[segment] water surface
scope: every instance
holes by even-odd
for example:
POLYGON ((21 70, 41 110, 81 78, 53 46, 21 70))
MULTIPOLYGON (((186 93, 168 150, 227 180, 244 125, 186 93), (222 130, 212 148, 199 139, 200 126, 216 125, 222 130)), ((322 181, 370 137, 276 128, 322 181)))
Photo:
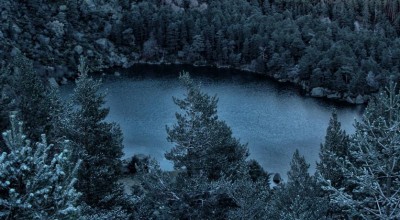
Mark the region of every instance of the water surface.
MULTIPOLYGON (((201 84, 202 90, 212 95, 217 94, 219 98, 218 109, 219 118, 226 121, 232 129, 234 136, 240 139, 242 143, 247 143, 250 150, 250 158, 254 158, 269 172, 279 172, 285 175, 289 168, 292 155, 297 147, 311 165, 311 173, 315 168, 315 163, 318 158, 320 144, 323 142, 332 109, 336 108, 343 128, 349 133, 354 133, 353 123, 355 119, 360 117, 362 107, 350 106, 302 96, 299 90, 288 84, 279 84, 265 77, 241 71, 183 66, 160 66, 138 65, 128 71, 121 71, 121 76, 108 75, 103 77, 103 88, 108 91, 107 104, 111 109, 107 120, 119 122, 124 134, 125 157, 129 157, 136 153, 149 154, 158 160, 162 168, 168 170, 172 169, 172 164, 164 158, 164 153, 170 149, 174 144, 167 141, 166 125, 171 126, 176 122, 174 113, 179 110, 172 100, 172 96, 183 97, 184 89, 177 79, 180 71, 185 70, 189 71, 195 80, 201 84)), ((71 87, 66 87, 67 92, 71 92, 71 87)))

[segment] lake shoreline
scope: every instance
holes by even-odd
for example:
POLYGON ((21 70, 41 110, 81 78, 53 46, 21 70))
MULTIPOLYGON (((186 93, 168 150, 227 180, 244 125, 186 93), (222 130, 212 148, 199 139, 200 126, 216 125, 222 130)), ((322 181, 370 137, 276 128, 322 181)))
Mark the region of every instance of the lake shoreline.
MULTIPOLYGON (((179 62, 180 61, 172 62, 159 61, 157 62, 146 61, 140 60, 142 61, 134 61, 130 62, 128 66, 119 66, 115 65, 110 67, 105 68, 97 72, 103 74, 119 76, 121 72, 126 72, 134 68, 138 65, 161 66, 169 66, 173 65, 182 66, 188 65, 194 68, 201 67, 213 68, 220 69, 240 71, 246 73, 269 77, 267 78, 282 85, 288 85, 301 90, 301 95, 308 97, 308 96, 319 99, 327 101, 331 101, 341 103, 345 103, 351 105, 366 105, 370 99, 374 94, 352 96, 347 93, 341 93, 337 91, 321 87, 310 88, 304 80, 302 81, 298 79, 287 79, 279 78, 278 74, 266 73, 255 71, 245 67, 236 67, 229 65, 207 64, 202 64, 179 62)), ((75 80, 77 75, 70 72, 61 78, 56 79, 50 76, 47 79, 51 85, 56 87, 59 85, 66 84, 68 80, 75 80)))
MULTIPOLYGON (((218 69, 206 67, 194 67, 190 65, 137 65, 134 70, 118 69, 112 69, 111 73, 119 72, 120 76, 109 74, 103 75, 99 72, 94 78, 102 78, 102 91, 107 91, 107 101, 105 107, 110 108, 110 113, 107 121, 118 122, 124 134, 124 151, 127 158, 136 154, 152 155, 160 164, 163 169, 172 167, 164 157, 164 153, 169 150, 172 144, 166 140, 167 134, 164 126, 172 126, 176 122, 175 113, 180 110, 173 102, 172 97, 182 97, 184 89, 179 82, 178 75, 180 71, 184 70, 191 73, 194 80, 200 84, 202 90, 209 94, 218 96, 218 116, 230 126, 235 137, 248 144, 250 151, 250 158, 259 161, 263 167, 271 172, 279 172, 283 174, 289 169, 288 165, 294 151, 297 147, 312 164, 310 171, 314 171, 314 162, 318 157, 319 147, 326 133, 326 128, 333 109, 337 109, 343 126, 349 134, 353 131, 354 118, 358 119, 362 110, 360 106, 302 96, 299 88, 283 85, 262 74, 247 74, 237 70, 218 69)), ((62 95, 66 97, 74 91, 72 84, 60 87, 62 95)))

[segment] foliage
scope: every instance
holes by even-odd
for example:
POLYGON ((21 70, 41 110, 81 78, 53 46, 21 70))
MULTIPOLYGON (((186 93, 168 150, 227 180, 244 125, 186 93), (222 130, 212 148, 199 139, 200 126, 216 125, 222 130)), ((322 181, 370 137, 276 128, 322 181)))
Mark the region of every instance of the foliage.
MULTIPOLYGON (((76 151, 82 161, 82 165, 79 171, 79 181, 77 187, 83 193, 82 198, 88 205, 100 206, 102 199, 112 193, 113 188, 117 187, 116 182, 120 174, 121 169, 122 143, 122 133, 118 125, 114 123, 109 123, 104 121, 109 111, 108 109, 102 107, 105 102, 105 94, 99 94, 100 82, 90 78, 87 74, 87 68, 82 60, 80 67, 81 72, 81 76, 77 79, 75 91, 73 97, 73 102, 76 107, 75 111, 71 113, 70 123, 67 137, 72 140, 76 151)), ((112 201, 108 204, 102 204, 103 207, 112 207, 112 201)))
POLYGON ((47 87, 45 83, 36 72, 33 67, 32 61, 21 55, 17 55, 8 69, 4 70, 7 75, 3 76, 5 82, 4 87, 5 98, 12 99, 12 101, 8 103, 8 111, 18 111, 22 120, 24 123, 28 138, 34 141, 40 141, 40 134, 46 134, 48 141, 53 143, 59 138, 59 134, 57 132, 63 107, 57 95, 57 91, 53 88, 47 87))
POLYGON ((78 217, 80 213, 78 202, 80 195, 74 188, 76 182, 77 171, 80 164, 80 160, 75 164, 70 163, 71 148, 69 142, 64 142, 62 148, 61 152, 53 152, 54 146, 47 144, 45 135, 42 135, 42 140, 35 145, 31 144, 22 131, 22 123, 17 120, 15 115, 11 115, 11 129, 3 133, 3 135, 8 151, 3 153, 0 157, 0 218, 9 219, 74 219, 78 217))
MULTIPOLYGON (((11 72, 9 67, 5 67, 0 69, 0 89, 1 87, 0 96, 0 130, 3 131, 9 128, 9 114, 15 107, 15 102, 13 98, 15 95, 9 81, 10 81, 9 77, 10 73, 11 72)), ((1 136, 0 139, 0 152, 6 151, 5 142, 1 136)))
POLYGON ((288 181, 286 184, 282 183, 275 188, 269 204, 267 208, 268 212, 267 219, 324 219, 327 211, 329 201, 322 197, 322 190, 314 177, 308 173, 309 164, 307 164, 304 157, 300 155, 298 150, 296 150, 292 158, 290 171, 288 173, 288 181))
POLYGON ((269 197, 269 185, 262 181, 253 182, 249 176, 244 177, 233 182, 224 178, 214 181, 209 181, 206 176, 199 175, 191 178, 180 174, 179 171, 166 172, 159 169, 157 162, 151 160, 148 172, 137 173, 134 177, 135 185, 132 190, 136 209, 135 218, 142 219, 238 219, 243 218, 250 219, 259 218, 266 215, 264 207, 265 207, 269 197))
POLYGON ((350 154, 354 159, 347 158, 345 162, 341 167, 344 173, 346 185, 350 186, 351 191, 345 190, 334 185, 329 185, 325 188, 333 193, 331 202, 338 205, 344 209, 350 217, 368 219, 397 219, 400 215, 400 210, 399 206, 400 200, 399 194, 400 184, 400 169, 398 158, 400 157, 398 148, 399 144, 400 96, 396 91, 396 85, 392 83, 388 88, 380 93, 368 106, 361 121, 356 124, 356 132, 352 138, 350 146, 350 154))
POLYGON ((186 173, 189 177, 202 174, 211 180, 216 180, 223 176, 234 179, 242 175, 240 172, 245 165, 245 161, 248 155, 248 150, 246 145, 239 144, 239 140, 232 137, 232 132, 225 122, 218 119, 217 112, 217 96, 211 97, 201 91, 193 82, 188 73, 183 72, 180 77, 181 81, 186 87, 186 94, 184 99, 174 98, 175 104, 179 106, 183 113, 176 113, 177 123, 171 128, 167 127, 168 140, 176 144, 175 147, 165 154, 165 157, 173 162, 176 169, 180 170, 184 168, 186 173))
POLYGON ((400 44, 397 38, 400 28, 394 24, 393 13, 387 13, 387 8, 392 6, 375 1, 343 3, 336 4, 321 2, 269 1, 225 1, 204 1, 208 9, 200 11, 196 8, 185 7, 182 1, 167 1, 170 3, 162 4, 158 1, 143 1, 132 5, 131 10, 121 12, 127 17, 127 27, 131 27, 135 36, 135 40, 141 59, 151 61, 157 60, 171 62, 198 63, 216 65, 227 65, 268 73, 273 72, 274 77, 303 83, 311 88, 316 87, 323 87, 353 96, 374 92, 390 80, 389 75, 399 78, 398 60, 394 59, 399 53, 400 44), (370 72, 374 73, 374 77, 367 77, 370 72))
POLYGON ((267 206, 271 199, 271 192, 270 188, 269 181, 264 179, 259 179, 255 182, 251 177, 245 176, 232 183, 229 189, 238 206, 238 207, 230 211, 228 215, 228 219, 265 219, 268 215, 268 211, 267 206))
POLYGON ((328 126, 324 144, 321 144, 320 157, 320 161, 317 165, 317 169, 320 175, 325 179, 330 181, 333 186, 338 187, 342 187, 345 178, 341 168, 343 162, 345 158, 350 156, 349 151, 349 147, 350 141, 348 136, 345 131, 341 129, 341 125, 338 120, 336 111, 334 111, 331 118, 328 126))
POLYGON ((126 210, 122 209, 121 207, 117 207, 110 210, 94 208, 84 206, 82 210, 83 213, 85 213, 81 218, 81 219, 88 220, 107 220, 111 219, 120 220, 125 220, 130 218, 130 214, 127 213, 126 210))
MULTIPOLYGON (((75 0, 49 3, 43 0, 20 1, 0 0, 1 16, 0 39, 5 43, 0 45, 0 67, 19 50, 28 57, 35 59, 35 65, 53 66, 57 63, 75 68, 78 55, 74 48, 78 44, 91 61, 113 65, 122 65, 123 61, 154 61, 217 65, 225 65, 271 74, 276 78, 295 82, 307 89, 322 87, 337 92, 342 99, 376 92, 390 81, 398 81, 400 74, 400 17, 398 1, 361 0, 347 1, 317 1, 267 0, 253 1, 231 0, 211 1, 207 0, 87 1, 75 0), (102 49, 91 42, 99 40, 109 45, 102 49)), ((150 167, 137 169, 141 185, 134 192, 135 218, 225 218, 316 219, 323 218, 327 211, 327 198, 331 202, 329 206, 344 210, 329 217, 384 219, 397 219, 399 214, 398 118, 399 98, 393 85, 370 103, 361 122, 356 123, 356 134, 349 138, 342 130, 335 114, 333 113, 321 151, 316 177, 310 176, 307 170, 309 166, 297 151, 294 155, 288 181, 269 192, 269 175, 254 161, 247 162, 247 147, 234 138, 229 127, 217 117, 217 99, 202 92, 187 75, 183 73, 182 78, 188 91, 184 99, 173 99, 182 111, 177 113, 177 124, 167 129, 169 140, 176 146, 165 155, 175 165, 176 173, 167 173, 150 167), (321 193, 321 184, 326 191, 321 193)), ((0 146, 1 160, 23 161, 30 170, 15 162, 2 163, 1 178, 13 172, 2 170, 13 166, 21 174, 21 178, 33 178, 44 190, 57 183, 45 176, 38 175, 48 183, 39 182, 33 175, 41 165, 45 169, 54 169, 53 165, 63 164, 64 159, 55 155, 68 155, 68 170, 81 158, 83 163, 79 172, 77 187, 83 192, 82 200, 90 206, 84 206, 83 215, 87 218, 129 218, 127 201, 116 182, 119 177, 122 135, 118 125, 103 121, 108 113, 104 94, 99 94, 100 83, 87 76, 88 69, 82 64, 78 68, 82 76, 78 79, 73 106, 67 110, 59 101, 54 91, 46 87, 39 73, 35 73, 33 62, 17 54, 9 68, 3 68, 0 78, 0 130, 9 128, 8 111, 19 110, 27 136, 38 146, 23 142, 22 134, 14 135, 7 133, 0 146), (10 147, 17 143, 24 153, 33 157, 23 157, 10 147), (41 139, 41 134, 46 134, 46 140, 54 146, 41 139), (65 136, 72 141, 68 144, 64 143, 65 136), (40 159, 45 162, 35 163, 40 159)), ((0 191, 2 204, 13 204, 11 211, 1 213, 13 217, 60 218, 56 208, 65 206, 69 197, 62 197, 62 206, 49 205, 38 199, 33 206, 31 197, 23 196, 24 190, 15 190, 15 200, 8 200, 10 181, 2 179, 0 191), (45 204, 50 209, 39 209, 45 204), (31 205, 33 212, 25 208, 31 205)))
MULTIPOLYGON (((327 130, 324 144, 321 144, 320 153, 320 162, 318 162, 316 167, 317 171, 316 176, 319 178, 323 178, 324 180, 329 182, 329 184, 337 188, 344 188, 349 186, 345 184, 346 178, 342 168, 344 164, 346 159, 350 158, 349 148, 350 146, 350 139, 348 135, 341 129, 341 125, 338 120, 336 110, 332 114, 327 130)), ((346 214, 342 212, 341 208, 334 204, 330 204, 329 211, 329 215, 336 218, 342 218, 346 214)), ((329 192, 325 192, 325 198, 329 200, 331 193, 329 192)))
POLYGON ((259 181, 263 182, 267 185, 269 185, 270 184, 269 179, 270 181, 270 176, 256 160, 252 159, 247 162, 248 164, 248 173, 251 179, 255 182, 259 181))
POLYGON ((217 97, 211 97, 200 90, 187 73, 182 73, 180 78, 186 87, 187 91, 184 99, 174 98, 174 102, 180 107, 183 113, 176 113, 177 124, 167 130, 169 140, 175 142, 176 146, 170 151, 165 154, 166 158, 174 162, 175 172, 163 172, 153 163, 149 163, 148 169, 142 170, 135 176, 139 181, 140 185, 133 188, 137 201, 136 205, 138 218, 194 219, 258 218, 265 215, 265 207, 269 197, 269 175, 254 161, 247 163, 245 160, 248 154, 247 147, 234 138, 230 129, 223 121, 218 120, 217 111, 217 97))
POLYGON ((398 80, 400 62, 397 58, 400 53, 400 21, 398 1, 356 0, 350 2, 340 1, 302 1, 282 0, 278 1, 266 0, 254 1, 232 0, 210 1, 155 0, 137 1, 122 0, 106 1, 87 1, 75 0, 50 3, 42 0, 18 1, 3 0, 0 5, 4 12, 1 19, 4 24, 0 29, 0 35, 5 44, 0 45, 2 60, 9 60, 8 51, 18 48, 29 57, 44 66, 66 65, 71 69, 75 69, 79 55, 88 56, 93 65, 127 66, 136 61, 153 62, 173 62, 193 64, 224 65, 266 73, 280 79, 301 83, 305 88, 324 87, 352 97, 375 92, 393 78, 398 80), (102 48, 92 42, 99 40, 113 46, 102 48), (84 50, 75 51, 77 45, 84 50))
POLYGON ((149 156, 145 156, 140 154, 138 155, 134 155, 131 159, 127 165, 127 168, 129 172, 129 174, 135 174, 139 172, 147 172, 149 168, 150 158, 149 156))

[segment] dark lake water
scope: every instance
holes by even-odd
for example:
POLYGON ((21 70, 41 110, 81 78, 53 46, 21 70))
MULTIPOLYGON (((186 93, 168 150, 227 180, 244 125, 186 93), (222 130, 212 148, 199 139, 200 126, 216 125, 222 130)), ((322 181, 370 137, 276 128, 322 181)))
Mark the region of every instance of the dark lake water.
MULTIPOLYGON (((234 136, 240 139, 242 143, 247 143, 250 150, 250 157, 255 159, 269 172, 278 172, 286 176, 292 155, 297 147, 311 165, 311 173, 315 168, 315 163, 318 158, 320 144, 323 142, 332 109, 336 108, 343 128, 349 133, 354 133, 353 123, 355 119, 359 119, 363 108, 359 106, 351 106, 303 96, 297 88, 287 84, 280 84, 260 75, 240 71, 188 66, 160 66, 138 65, 129 70, 120 71, 121 76, 108 75, 103 77, 103 88, 108 91, 107 106, 111 108, 107 120, 119 123, 124 133, 125 158, 137 154, 149 154, 158 160, 162 168, 166 170, 172 169, 172 164, 164 158, 164 153, 174 145, 166 141, 166 125, 171 126, 176 122, 174 113, 179 110, 172 100, 172 96, 183 97, 184 91, 178 80, 179 72, 183 70, 189 71, 194 79, 201 84, 201 89, 211 95, 217 94, 219 98, 218 111, 219 118, 226 121, 232 129, 234 136)), ((62 94, 71 93, 72 85, 62 87, 62 94)))

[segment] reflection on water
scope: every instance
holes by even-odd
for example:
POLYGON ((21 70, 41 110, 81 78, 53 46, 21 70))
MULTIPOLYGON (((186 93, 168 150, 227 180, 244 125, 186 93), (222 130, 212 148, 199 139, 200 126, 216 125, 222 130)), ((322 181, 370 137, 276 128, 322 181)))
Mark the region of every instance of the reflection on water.
MULTIPOLYGON (((242 143, 247 143, 250 150, 250 157, 255 159, 269 172, 279 172, 285 175, 289 167, 291 157, 297 147, 311 165, 311 172, 314 172, 315 162, 318 158, 320 143, 323 142, 332 109, 337 107, 339 119, 342 123, 342 127, 349 133, 354 133, 353 123, 355 119, 359 119, 362 107, 347 106, 303 96, 292 86, 278 84, 261 76, 238 71, 188 67, 182 66, 155 66, 141 65, 124 72, 121 77, 107 76, 103 78, 103 88, 108 91, 107 104, 111 109, 108 120, 119 123, 124 133, 125 157, 129 157, 136 153, 149 154, 157 159, 160 163, 162 168, 167 170, 172 169, 172 165, 164 157, 164 153, 174 145, 166 141, 165 125, 172 126, 175 122, 175 112, 179 110, 172 100, 172 96, 182 97, 184 90, 180 85, 177 79, 178 73, 184 69, 189 71, 196 81, 200 82, 203 90, 211 95, 217 94, 219 98, 218 113, 220 119, 225 120, 232 129, 234 136, 240 139, 242 143)), ((64 87, 62 93, 71 92, 72 87, 64 87)))

